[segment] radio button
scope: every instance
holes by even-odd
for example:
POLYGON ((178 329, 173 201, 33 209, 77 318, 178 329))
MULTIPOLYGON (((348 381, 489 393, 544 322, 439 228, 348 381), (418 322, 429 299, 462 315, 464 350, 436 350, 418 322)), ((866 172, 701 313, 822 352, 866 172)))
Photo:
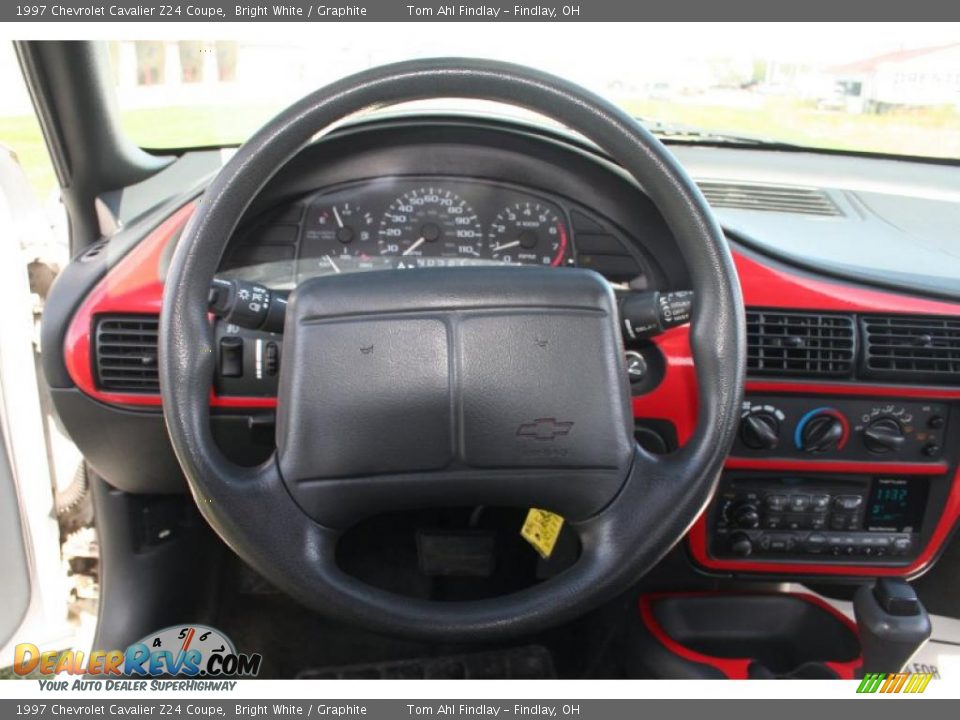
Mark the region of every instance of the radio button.
POLYGON ((810 507, 811 499, 809 495, 791 495, 789 499, 789 510, 796 512, 802 512, 806 510, 810 507))
POLYGON ((908 537, 898 537, 893 540, 893 550, 895 555, 904 555, 909 551, 912 545, 912 540, 908 537))
POLYGON ((799 530, 808 529, 810 526, 810 517, 805 514, 793 514, 785 516, 785 527, 789 530, 799 530))
POLYGON ((766 495, 766 502, 767 506, 770 510, 779 511, 785 509, 787 502, 787 497, 784 495, 778 494, 766 495))
POLYGON ((806 551, 811 554, 819 554, 824 552, 827 547, 827 537, 821 534, 812 534, 808 536, 805 545, 806 551))
POLYGON ((794 545, 793 536, 789 535, 778 535, 770 538, 769 548, 770 552, 777 552, 782 553, 789 552, 794 545))
POLYGON ((826 494, 819 494, 812 497, 812 507, 816 510, 824 510, 828 508, 831 496, 826 494))
POLYGON ((845 510, 856 510, 863 504, 863 497, 855 495, 844 495, 842 496, 837 496, 834 500, 835 507, 845 510))
POLYGON ((780 515, 769 514, 764 517, 762 524, 763 529, 770 530, 774 530, 781 529, 784 524, 784 516, 780 515))

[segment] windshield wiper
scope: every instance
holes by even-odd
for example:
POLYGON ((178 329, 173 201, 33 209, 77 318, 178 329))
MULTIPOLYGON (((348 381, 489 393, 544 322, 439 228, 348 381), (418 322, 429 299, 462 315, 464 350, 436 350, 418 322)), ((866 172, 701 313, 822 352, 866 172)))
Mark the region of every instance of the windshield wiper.
POLYGON ((642 123, 649 131, 662 140, 709 144, 725 144, 770 148, 793 149, 802 149, 803 146, 765 137, 745 135, 708 130, 691 125, 667 122, 652 118, 638 116, 634 118, 642 123))

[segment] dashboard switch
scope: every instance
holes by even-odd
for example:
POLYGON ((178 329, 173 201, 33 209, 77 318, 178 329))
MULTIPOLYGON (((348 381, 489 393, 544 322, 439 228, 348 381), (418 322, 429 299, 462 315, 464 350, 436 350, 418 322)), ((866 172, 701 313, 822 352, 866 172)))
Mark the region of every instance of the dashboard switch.
POLYGON ((221 377, 236 378, 243 377, 243 339, 238 337, 223 337, 220 341, 220 360, 219 365, 220 373, 221 377))
POLYGON ((267 375, 272 376, 278 375, 279 367, 279 347, 276 342, 270 341, 266 343, 264 351, 264 368, 267 375))
POLYGON ((650 291, 627 293, 620 298, 620 318, 628 340, 634 340, 655 336, 671 328, 690 322, 694 295, 692 291, 679 291, 668 293, 650 291))

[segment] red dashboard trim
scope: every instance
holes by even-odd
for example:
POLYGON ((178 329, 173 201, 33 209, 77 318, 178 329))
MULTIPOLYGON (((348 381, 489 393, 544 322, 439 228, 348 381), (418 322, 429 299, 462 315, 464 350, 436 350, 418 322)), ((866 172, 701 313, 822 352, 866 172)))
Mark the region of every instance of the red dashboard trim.
POLYGON ((94 320, 97 315, 114 312, 159 314, 162 301, 163 287, 161 276, 161 263, 163 254, 168 245, 178 234, 194 211, 195 203, 188 203, 168 218, 112 267, 79 306, 67 330, 64 343, 64 359, 67 370, 77 387, 86 394, 104 403, 126 406, 161 406, 160 395, 150 394, 105 392, 97 388, 94 374, 91 341, 94 320))
MULTIPOLYGON (((67 330, 64 343, 64 359, 67 370, 77 387, 88 396, 107 404, 128 407, 161 407, 161 399, 158 394, 106 392, 98 388, 95 381, 91 343, 93 324, 97 315, 111 313, 159 314, 162 302, 163 288, 161 269, 163 256, 172 240, 178 235, 194 212, 195 202, 190 202, 179 209, 162 223, 115 265, 83 301, 75 313, 67 330)), ((211 393, 211 406, 226 408, 276 408, 276 397, 220 397, 211 393)))
MULTIPOLYGON (((641 621, 654 638, 670 652, 690 662, 710 666, 721 672, 728 679, 749 679, 749 666, 754 662, 749 658, 726 658, 708 655, 695 651, 683 645, 668 635, 656 618, 653 609, 654 604, 661 599, 677 597, 702 597, 728 594, 733 595, 742 595, 742 593, 728 593, 713 591, 696 591, 675 593, 667 592, 642 594, 637 602, 641 621)), ((840 620, 856 636, 860 636, 856 624, 853 620, 820 597, 806 593, 779 593, 783 595, 790 595, 816 606, 840 620)), ((851 661, 830 661, 823 663, 836 673, 840 679, 854 679, 857 671, 862 666, 862 655, 851 661)))
POLYGON ((682 445, 687 442, 692 435, 696 425, 698 410, 698 388, 687 326, 672 328, 654 339, 665 360, 666 367, 662 382, 648 394, 633 397, 632 405, 635 417, 662 419, 671 421, 676 429, 678 442, 682 445))
POLYGON ((763 264, 753 257, 734 251, 734 259, 740 279, 746 305, 757 307, 819 310, 828 311, 896 313, 935 315, 955 315, 960 313, 960 304, 933 300, 852 285, 843 282, 807 276, 798 271, 792 271, 763 264))
POLYGON ((760 470, 794 472, 820 472, 864 474, 883 473, 937 476, 946 474, 950 468, 946 462, 932 462, 928 463, 912 462, 858 461, 806 460, 789 459, 729 457, 725 463, 724 468, 735 470, 760 470))
MULTIPOLYGON (((859 383, 822 383, 799 381, 795 382, 748 380, 746 384, 747 392, 814 395, 853 396, 872 396, 888 398, 951 399, 960 399, 960 388, 887 385, 866 385, 859 383)), ((960 314, 960 307, 956 310, 960 314)))

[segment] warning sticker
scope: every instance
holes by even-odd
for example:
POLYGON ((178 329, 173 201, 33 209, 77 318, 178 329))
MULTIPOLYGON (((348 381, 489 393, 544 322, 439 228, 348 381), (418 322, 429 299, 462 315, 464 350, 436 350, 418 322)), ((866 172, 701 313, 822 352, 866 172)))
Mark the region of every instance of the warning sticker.
POLYGON ((531 508, 529 511, 521 530, 522 537, 545 559, 549 559, 553 551, 565 519, 561 516, 542 509, 531 508))

